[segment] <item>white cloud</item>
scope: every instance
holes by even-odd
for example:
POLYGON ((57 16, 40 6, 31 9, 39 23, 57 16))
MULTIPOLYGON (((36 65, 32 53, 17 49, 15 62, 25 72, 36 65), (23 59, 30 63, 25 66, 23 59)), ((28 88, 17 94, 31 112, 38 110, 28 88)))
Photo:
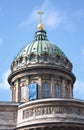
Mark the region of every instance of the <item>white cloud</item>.
POLYGON ((42 5, 39 6, 41 7, 38 7, 32 10, 31 14, 20 23, 20 27, 23 28, 27 29, 28 30, 29 28, 32 29, 35 27, 35 22, 37 26, 37 23, 39 23, 39 17, 37 13, 37 11, 42 10, 44 12, 43 19, 43 24, 49 29, 54 29, 62 25, 62 26, 66 31, 71 32, 75 32, 77 29, 78 25, 77 25, 81 18, 82 19, 84 16, 84 10, 80 9, 82 10, 75 10, 74 12, 70 12, 56 9, 56 6, 51 2, 53 1, 51 1, 47 0, 43 1, 42 5))
POLYGON ((33 10, 29 16, 23 21, 21 22, 20 27, 27 28, 31 25, 35 25, 35 23, 39 23, 39 17, 37 13, 37 11, 42 10, 44 12, 43 19, 43 24, 48 27, 53 28, 57 27, 63 22, 64 18, 64 17, 61 12, 55 9, 54 5, 52 5, 52 4, 49 0, 45 0, 47 1, 44 1, 42 5, 39 7, 33 10))
MULTIPOLYGON (((56 9, 54 5, 48 0, 47 0, 42 4, 41 8, 44 12, 44 16, 43 19, 44 17, 43 23, 44 21, 45 26, 47 26, 51 28, 58 27, 61 23, 62 25, 62 23, 64 19, 64 17, 61 11, 57 10, 56 9)), ((40 9, 39 8, 39 10, 40 10, 40 9)))
POLYGON ((5 88, 5 89, 9 88, 9 83, 8 85, 7 79, 10 73, 10 72, 9 68, 7 71, 2 74, 1 79, 0 86, 1 88, 5 88))
POLYGON ((84 101, 84 81, 78 80, 77 80, 74 86, 74 97, 76 98, 83 99, 84 101))

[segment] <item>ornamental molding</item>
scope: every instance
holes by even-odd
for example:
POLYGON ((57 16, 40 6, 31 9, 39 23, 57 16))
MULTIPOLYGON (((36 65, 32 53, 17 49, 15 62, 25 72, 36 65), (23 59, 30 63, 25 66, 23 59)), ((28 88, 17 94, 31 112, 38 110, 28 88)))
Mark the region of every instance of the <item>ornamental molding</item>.
POLYGON ((83 116, 83 121, 84 119, 84 108, 80 107, 80 108, 76 106, 72 106, 60 105, 56 106, 58 105, 53 105, 47 104, 49 105, 44 104, 46 105, 43 104, 43 105, 35 107, 31 107, 26 109, 24 109, 22 113, 23 113, 23 117, 21 118, 26 119, 32 117, 41 116, 46 115, 50 115, 63 114, 63 115, 66 114, 70 116, 71 115, 73 115, 73 117, 77 116, 80 117, 78 116, 83 116))

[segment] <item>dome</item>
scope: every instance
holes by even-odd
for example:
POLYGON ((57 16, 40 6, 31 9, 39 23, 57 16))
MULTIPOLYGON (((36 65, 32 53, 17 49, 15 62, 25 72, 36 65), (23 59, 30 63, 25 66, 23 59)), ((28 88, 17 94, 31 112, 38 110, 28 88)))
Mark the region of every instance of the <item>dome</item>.
POLYGON ((54 44, 51 43, 47 38, 46 31, 40 28, 35 34, 35 37, 33 41, 25 46, 17 55, 13 61, 11 67, 11 73, 8 78, 8 81, 11 86, 11 100, 17 102, 25 102, 33 100, 51 98, 72 98, 73 96, 73 85, 75 81, 75 77, 73 73, 72 72, 72 65, 70 61, 69 61, 67 57, 61 49, 54 44))
POLYGON ((19 69, 23 68, 27 66, 27 67, 31 65, 40 64, 50 64, 54 65, 53 64, 57 66, 63 67, 70 70, 71 72, 72 68, 72 65, 62 50, 54 44, 53 44, 50 42, 49 41, 47 38, 46 33, 44 30, 40 30, 35 33, 35 37, 33 41, 33 42, 30 43, 25 46, 18 54, 14 60, 11 66, 11 70, 14 71, 18 69, 19 69))

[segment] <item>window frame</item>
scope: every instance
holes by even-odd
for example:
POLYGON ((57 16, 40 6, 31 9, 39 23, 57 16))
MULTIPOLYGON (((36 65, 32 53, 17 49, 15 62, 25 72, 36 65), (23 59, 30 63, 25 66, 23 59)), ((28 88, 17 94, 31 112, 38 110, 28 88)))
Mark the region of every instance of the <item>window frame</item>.
POLYGON ((45 98, 49 98, 50 96, 50 87, 49 83, 45 82, 42 84, 42 97, 45 98))
POLYGON ((35 62, 36 58, 34 54, 33 53, 30 57, 30 62, 33 62, 31 63, 35 62))
POLYGON ((59 84, 55 84, 54 89, 54 94, 55 98, 60 98, 61 96, 61 88, 59 84))
POLYGON ((21 86, 21 100, 26 100, 26 87, 28 86, 25 85, 23 86, 21 86))

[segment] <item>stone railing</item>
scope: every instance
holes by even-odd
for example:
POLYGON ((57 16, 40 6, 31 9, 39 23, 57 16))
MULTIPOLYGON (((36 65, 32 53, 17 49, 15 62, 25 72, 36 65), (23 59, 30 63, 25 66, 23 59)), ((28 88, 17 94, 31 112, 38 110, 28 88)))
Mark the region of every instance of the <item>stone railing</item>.
POLYGON ((84 102, 82 101, 80 101, 72 99, 57 99, 54 98, 50 99, 46 99, 33 101, 26 103, 23 104, 19 106, 18 113, 18 122, 17 127, 21 127, 31 125, 33 126, 39 124, 37 125, 41 124, 45 123, 45 124, 49 123, 53 124, 54 123, 71 123, 76 124, 81 123, 79 124, 84 124, 84 102))

